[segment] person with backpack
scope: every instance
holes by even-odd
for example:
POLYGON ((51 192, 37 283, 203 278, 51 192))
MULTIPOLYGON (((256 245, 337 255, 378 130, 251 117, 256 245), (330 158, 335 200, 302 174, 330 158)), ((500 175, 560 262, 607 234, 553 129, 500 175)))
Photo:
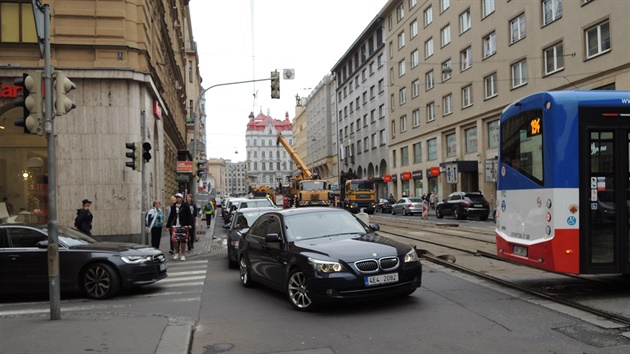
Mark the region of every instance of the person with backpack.
POLYGON ((211 224, 211 219, 214 213, 215 209, 213 201, 208 201, 208 202, 204 207, 204 212, 206 220, 207 228, 209 228, 211 224))
POLYGON ((84 199, 82 202, 82 208, 77 209, 77 215, 75 219, 74 224, 75 228, 81 232, 89 236, 92 236, 91 232, 92 226, 93 216, 90 210, 90 206, 92 202, 88 199, 84 199))
POLYGON ((162 233, 162 229, 164 221, 164 216, 160 208, 161 202, 157 200, 153 201, 153 206, 147 213, 145 222, 145 226, 150 228, 151 236, 151 246, 159 250, 162 233))

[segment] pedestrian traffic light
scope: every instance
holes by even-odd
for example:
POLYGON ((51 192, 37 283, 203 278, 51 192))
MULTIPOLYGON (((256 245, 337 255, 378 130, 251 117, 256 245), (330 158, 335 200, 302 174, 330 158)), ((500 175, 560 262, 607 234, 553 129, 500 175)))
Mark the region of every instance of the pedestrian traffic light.
POLYGON ((29 133, 42 135, 43 133, 42 125, 43 115, 42 82, 42 72, 38 72, 31 75, 24 73, 22 78, 19 78, 14 81, 14 85, 22 88, 22 95, 18 97, 14 100, 14 105, 23 107, 23 116, 15 120, 14 125, 24 127, 24 133, 29 133))
POLYGON ((279 99, 280 97, 280 80, 279 73, 276 69, 275 71, 271 72, 271 98, 274 99, 279 99))
POLYGON ((75 102, 70 99, 66 94, 70 91, 76 88, 75 84, 67 78, 63 72, 58 69, 55 73, 55 108, 56 115, 59 116, 67 114, 72 109, 76 108, 75 102))
POLYGON ((206 166, 206 160, 198 160, 197 163, 196 175, 197 177, 201 177, 206 171, 205 164, 206 166))
POLYGON ((134 170, 140 171, 141 167, 140 150, 140 146, 139 148, 140 143, 136 142, 135 143, 131 143, 126 143, 125 146, 130 151, 126 152, 126 157, 130 158, 132 159, 124 164, 134 170))
POLYGON ((148 142, 144 142, 142 145, 143 152, 142 155, 143 159, 145 162, 149 162, 151 158, 151 149, 152 147, 150 143, 148 142))

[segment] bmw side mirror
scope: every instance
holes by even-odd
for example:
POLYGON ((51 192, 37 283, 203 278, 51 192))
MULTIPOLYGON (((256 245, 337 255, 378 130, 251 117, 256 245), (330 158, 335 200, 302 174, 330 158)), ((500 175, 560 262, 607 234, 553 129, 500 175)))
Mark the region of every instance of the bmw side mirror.
POLYGON ((38 247, 36 248, 47 248, 48 246, 48 241, 46 240, 41 241, 37 242, 36 246, 38 247))
POLYGON ((265 242, 280 242, 281 239, 280 238, 279 234, 275 233, 270 233, 265 236, 265 242))

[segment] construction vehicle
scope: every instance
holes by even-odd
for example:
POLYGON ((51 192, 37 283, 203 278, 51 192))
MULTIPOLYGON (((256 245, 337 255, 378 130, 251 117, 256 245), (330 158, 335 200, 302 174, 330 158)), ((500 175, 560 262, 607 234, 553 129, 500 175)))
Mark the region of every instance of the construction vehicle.
POLYGON ((276 196, 274 190, 264 185, 258 187, 252 188, 251 192, 254 198, 267 198, 271 200, 275 205, 276 201, 276 196))
POLYGON ((340 190, 339 194, 340 202, 340 206, 345 209, 354 213, 358 213, 362 210, 368 214, 372 214, 375 212, 377 203, 376 196, 376 192, 374 182, 370 179, 360 179, 351 169, 347 172, 341 171, 340 176, 340 190))
POLYGON ((290 193, 293 199, 293 203, 296 207, 319 206, 330 206, 328 181, 322 180, 311 172, 304 163, 281 133, 277 134, 277 144, 281 144, 289 154, 295 164, 300 171, 299 175, 294 177, 289 180, 290 193))

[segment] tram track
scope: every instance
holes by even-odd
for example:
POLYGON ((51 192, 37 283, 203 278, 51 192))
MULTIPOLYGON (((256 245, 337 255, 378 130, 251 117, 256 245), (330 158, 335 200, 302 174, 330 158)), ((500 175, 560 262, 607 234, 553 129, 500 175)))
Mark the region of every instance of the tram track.
POLYGON ((381 228, 380 233, 390 237, 395 237, 414 245, 420 257, 428 261, 464 274, 468 275, 542 299, 593 315, 599 320, 606 320, 630 328, 630 313, 626 312, 618 313, 602 308, 610 294, 619 294, 621 300, 626 299, 630 291, 630 282, 619 285, 617 278, 610 279, 549 272, 510 261, 496 256, 495 251, 494 232, 490 230, 474 227, 461 226, 456 223, 445 223, 425 222, 418 220, 403 220, 378 217, 371 222, 377 222, 381 228), (593 295, 602 297, 602 301, 593 301, 593 295), (568 297, 580 298, 580 294, 583 298, 575 300, 568 297), (433 247, 433 252, 427 249, 433 247), (487 262, 481 260, 486 258, 487 262))

